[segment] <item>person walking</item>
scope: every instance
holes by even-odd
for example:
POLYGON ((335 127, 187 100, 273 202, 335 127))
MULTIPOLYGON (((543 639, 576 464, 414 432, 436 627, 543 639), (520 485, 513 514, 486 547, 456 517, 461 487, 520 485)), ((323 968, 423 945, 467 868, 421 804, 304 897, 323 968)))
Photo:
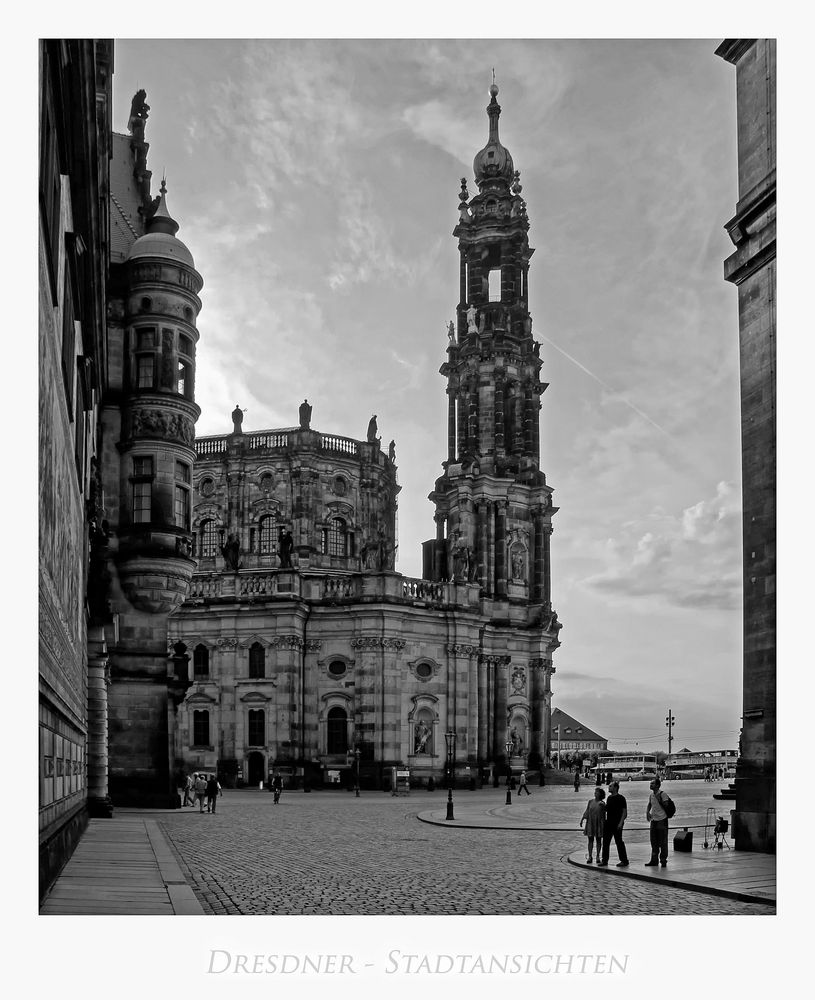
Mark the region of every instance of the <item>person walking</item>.
POLYGON ((194 784, 195 799, 199 805, 199 812, 203 814, 206 796, 207 782, 202 773, 196 773, 194 784))
POLYGON ((574 792, 578 792, 580 788, 580 776, 579 771, 576 771, 574 778, 574 792))
POLYGON ((610 844, 613 837, 619 859, 616 867, 627 867, 629 863, 626 848, 623 842, 623 827, 627 814, 627 803, 625 797, 619 793, 619 782, 613 780, 609 786, 609 794, 606 800, 602 847, 602 860, 598 860, 598 865, 607 866, 609 860, 610 844))
POLYGON ((185 780, 183 792, 184 792, 183 806, 194 806, 194 790, 193 775, 187 775, 185 780))
POLYGON ((531 795, 528 785, 526 772, 522 771, 519 777, 519 782, 518 795, 520 795, 522 791, 526 791, 527 795, 531 795))
POLYGON ((273 800, 273 804, 278 804, 282 790, 282 779, 279 773, 275 773, 272 780, 273 800))
POLYGON ((207 812, 215 813, 217 798, 220 792, 220 785, 215 774, 210 774, 206 784, 207 808, 207 812))
POLYGON ((650 794, 646 812, 646 818, 650 823, 650 834, 651 856, 645 866, 654 866, 658 864, 665 868, 667 863, 668 849, 668 814, 665 807, 666 795, 660 792, 661 781, 657 776, 650 784, 650 794))
POLYGON ((581 828, 586 823, 584 834, 588 839, 587 856, 587 863, 593 863, 593 848, 596 840, 598 864, 601 860, 601 855, 605 807, 603 801, 606 792, 600 787, 595 787, 594 796, 588 803, 580 822, 581 828))

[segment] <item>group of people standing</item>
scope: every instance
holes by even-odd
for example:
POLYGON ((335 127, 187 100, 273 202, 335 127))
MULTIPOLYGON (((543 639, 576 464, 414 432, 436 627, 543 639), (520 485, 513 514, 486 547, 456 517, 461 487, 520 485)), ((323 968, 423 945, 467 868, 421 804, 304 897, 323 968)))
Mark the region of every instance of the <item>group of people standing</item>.
POLYGON ((218 796, 222 794, 222 790, 215 774, 209 774, 202 772, 196 772, 190 775, 186 776, 183 787, 183 800, 182 807, 189 805, 194 808, 197 802, 199 806, 199 812, 203 813, 205 803, 207 812, 215 813, 218 796))
MULTIPOLYGON (((597 866, 607 866, 609 861, 610 845, 613 838, 619 859, 616 867, 628 867, 629 863, 623 836, 624 823, 627 817, 627 800, 619 791, 619 781, 611 780, 608 798, 602 787, 595 787, 593 797, 588 803, 580 822, 582 828, 585 822, 584 834, 588 839, 587 862, 592 864, 596 850, 597 866)), ((673 806, 666 794, 660 791, 661 781, 656 777, 650 784, 650 793, 645 817, 650 824, 649 834, 650 838, 651 856, 646 866, 666 866, 668 853, 668 829, 669 811, 673 815, 673 806)))

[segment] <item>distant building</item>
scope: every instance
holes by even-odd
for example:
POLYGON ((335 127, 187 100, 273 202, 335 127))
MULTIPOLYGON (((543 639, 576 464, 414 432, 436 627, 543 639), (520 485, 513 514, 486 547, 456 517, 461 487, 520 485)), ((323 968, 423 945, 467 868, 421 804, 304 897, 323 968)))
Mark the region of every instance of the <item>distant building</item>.
POLYGON ((736 67, 738 159, 738 200, 735 214, 725 227, 737 249, 725 262, 725 278, 738 287, 742 433, 743 576, 743 720, 735 782, 736 806, 732 816, 735 847, 744 850, 775 852, 776 822, 776 582, 775 578, 776 492, 776 47, 774 39, 726 39, 715 52, 736 67))
POLYGON ((551 739, 550 753, 555 755, 559 749, 562 755, 579 751, 584 751, 589 753, 604 752, 608 750, 608 740, 597 733, 584 724, 556 707, 552 712, 550 725, 551 739))

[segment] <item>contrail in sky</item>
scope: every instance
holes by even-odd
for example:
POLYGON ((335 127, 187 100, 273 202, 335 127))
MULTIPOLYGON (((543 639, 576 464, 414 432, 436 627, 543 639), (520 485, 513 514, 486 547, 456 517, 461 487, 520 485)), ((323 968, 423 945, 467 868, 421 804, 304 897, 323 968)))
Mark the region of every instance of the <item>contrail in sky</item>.
POLYGON ((540 338, 545 341, 610 393, 624 403, 636 413, 668 438, 672 438, 670 434, 639 408, 598 376, 592 372, 581 363, 547 337, 539 333, 540 338))

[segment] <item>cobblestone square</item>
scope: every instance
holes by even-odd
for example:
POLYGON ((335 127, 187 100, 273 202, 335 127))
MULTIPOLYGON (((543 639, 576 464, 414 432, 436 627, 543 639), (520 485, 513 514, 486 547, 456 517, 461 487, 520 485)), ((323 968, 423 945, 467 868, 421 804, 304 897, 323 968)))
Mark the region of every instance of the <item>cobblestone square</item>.
MULTIPOLYGON (((447 828, 420 822, 417 814, 444 807, 445 793, 413 792, 404 798, 367 790, 358 798, 345 791, 285 792, 276 807, 270 794, 256 790, 226 790, 215 815, 190 808, 161 816, 160 821, 192 886, 207 911, 214 914, 493 915, 574 914, 586 915, 641 914, 687 915, 772 914, 774 908, 626 878, 610 878, 569 865, 564 858, 585 842, 577 825, 591 790, 585 785, 578 794, 563 786, 537 790, 522 804, 514 800, 512 808, 551 829, 498 828, 494 829, 447 828)), ((647 786, 624 788, 629 799, 629 822, 626 834, 633 865, 645 859, 648 837, 639 799, 647 794, 647 786)), ((714 787, 683 789, 675 783, 670 791, 683 801, 685 822, 702 821, 714 787)), ((458 810, 502 810, 506 790, 456 791, 455 798, 458 810)), ((701 848, 701 829, 694 849, 701 848)), ((730 803, 717 803, 725 813, 730 803)))

